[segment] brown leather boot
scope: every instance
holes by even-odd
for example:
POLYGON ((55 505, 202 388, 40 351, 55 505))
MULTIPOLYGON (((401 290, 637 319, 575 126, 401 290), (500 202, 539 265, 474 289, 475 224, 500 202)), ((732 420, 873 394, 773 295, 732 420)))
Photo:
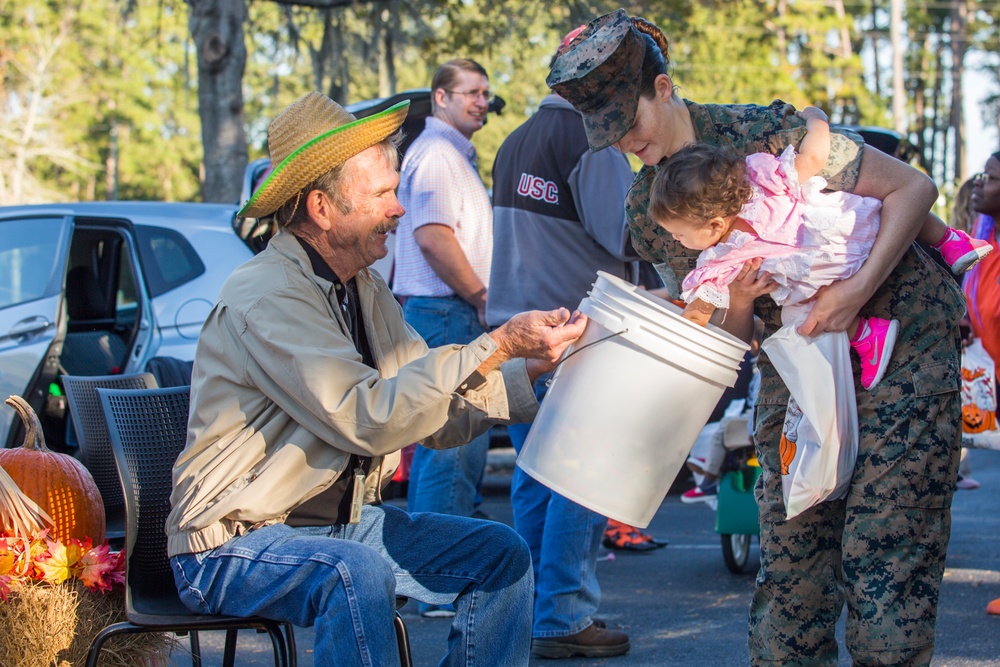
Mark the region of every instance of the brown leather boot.
POLYGON ((608 629, 604 623, 596 622, 576 634, 561 637, 533 638, 531 644, 531 653, 534 657, 554 659, 576 657, 608 657, 624 655, 630 650, 629 636, 624 632, 608 629))

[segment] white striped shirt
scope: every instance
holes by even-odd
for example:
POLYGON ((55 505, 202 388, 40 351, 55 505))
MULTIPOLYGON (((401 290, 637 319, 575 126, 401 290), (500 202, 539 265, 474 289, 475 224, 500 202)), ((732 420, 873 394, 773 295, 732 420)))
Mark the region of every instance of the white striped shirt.
POLYGON ((444 224, 451 228, 471 267, 484 285, 488 285, 492 258, 493 234, 493 214, 489 196, 479 175, 476 163, 476 151, 471 141, 449 124, 432 116, 427 118, 425 128, 406 152, 401 169, 398 197, 406 212, 397 231, 393 292, 401 296, 452 296, 455 292, 441 280, 426 261, 415 241, 412 231, 426 224, 444 224))

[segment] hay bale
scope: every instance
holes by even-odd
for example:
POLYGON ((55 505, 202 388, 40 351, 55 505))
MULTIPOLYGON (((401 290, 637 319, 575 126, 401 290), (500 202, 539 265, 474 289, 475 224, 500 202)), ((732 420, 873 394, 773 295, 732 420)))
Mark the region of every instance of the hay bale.
MULTIPOLYGON (((124 611, 124 594, 120 591, 104 594, 89 591, 77 579, 58 586, 27 584, 14 588, 7 602, 0 602, 0 627, 5 629, 0 635, 0 665, 17 665, 23 667, 76 667, 85 665, 88 649, 95 635, 109 624, 127 620, 124 611)), ((131 667, 166 664, 167 657, 177 642, 173 635, 162 633, 137 633, 114 636, 104 646, 99 663, 100 667, 131 667)))

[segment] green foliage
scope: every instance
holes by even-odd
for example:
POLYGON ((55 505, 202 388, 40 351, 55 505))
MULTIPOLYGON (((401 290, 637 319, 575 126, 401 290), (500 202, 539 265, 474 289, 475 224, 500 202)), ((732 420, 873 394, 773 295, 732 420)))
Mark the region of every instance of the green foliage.
MULTIPOLYGON (((1000 24, 1000 7, 994 2, 972 2, 974 9, 970 16, 970 23, 971 47, 981 53, 994 54, 1000 52, 1000 33, 997 28, 1000 24)), ((1000 65, 995 58, 991 58, 989 63, 977 66, 988 74, 993 83, 993 94, 986 98, 981 111, 985 122, 996 127, 1000 124, 1000 65)), ((979 170, 979 166, 972 165, 973 171, 979 170)))
POLYGON ((200 137, 194 83, 185 71, 187 36, 186 12, 181 2, 167 0, 123 14, 124 4, 115 0, 84 0, 42 3, 31 0, 10 0, 4 4, 3 89, 0 111, 5 129, 0 136, 0 166, 9 177, 0 194, 8 203, 70 199, 131 198, 181 200, 195 199, 199 190, 200 137))
MULTIPOLYGON (((200 196, 201 143, 195 58, 187 24, 188 7, 183 0, 0 0, 0 203, 110 198, 192 200, 200 196)), ((544 83, 551 55, 565 32, 622 4, 614 0, 570 0, 560 3, 535 0, 376 0, 328 10, 280 5, 270 0, 247 0, 248 20, 244 27, 248 58, 243 84, 250 159, 266 155, 266 125, 282 108, 309 90, 319 89, 345 104, 428 85, 436 66, 451 57, 471 57, 488 70, 492 89, 507 101, 506 109, 475 136, 483 177, 489 184, 493 157, 504 137, 532 113, 547 90, 544 83)), ((887 55, 888 1, 847 4, 845 17, 830 0, 636 0, 627 9, 662 26, 670 41, 673 78, 682 96, 701 102, 767 103, 778 97, 799 106, 816 103, 837 122, 888 126, 891 88, 887 55), (875 85, 872 52, 880 57, 880 81, 875 85)), ((941 59, 950 47, 952 18, 944 5, 907 3, 908 92, 913 108, 920 101, 929 128, 947 125, 947 101, 934 101, 950 84, 941 59)), ((968 0, 970 49, 997 51, 996 3, 968 0)), ((924 161, 944 162, 943 152, 925 148, 924 161)))

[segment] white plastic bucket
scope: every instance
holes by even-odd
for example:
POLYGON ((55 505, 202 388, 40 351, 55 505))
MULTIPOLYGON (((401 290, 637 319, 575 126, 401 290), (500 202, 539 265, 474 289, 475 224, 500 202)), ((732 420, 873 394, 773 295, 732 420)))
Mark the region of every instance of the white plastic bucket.
POLYGON ((590 294, 579 307, 590 319, 584 333, 560 362, 516 462, 519 467, 548 488, 600 514, 639 527, 648 526, 726 387, 734 385, 740 363, 749 346, 715 326, 703 327, 682 318, 678 307, 607 273, 599 272, 590 294))

